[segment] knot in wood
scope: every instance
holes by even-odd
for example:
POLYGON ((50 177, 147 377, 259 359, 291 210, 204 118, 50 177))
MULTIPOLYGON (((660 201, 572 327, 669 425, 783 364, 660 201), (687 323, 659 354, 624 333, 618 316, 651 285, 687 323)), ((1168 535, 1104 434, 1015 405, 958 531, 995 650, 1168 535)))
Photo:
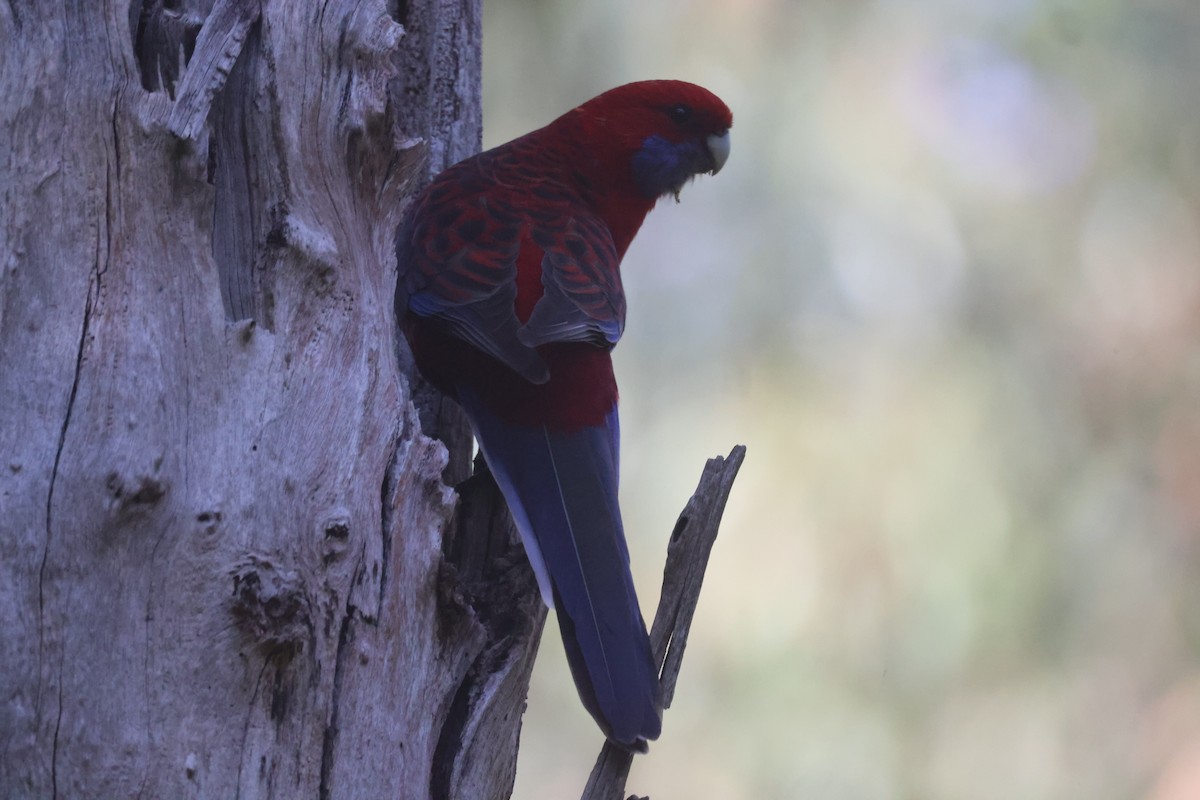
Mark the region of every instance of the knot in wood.
MULTIPOLYGON (((115 513, 127 513, 151 506, 159 501, 167 492, 167 484, 156 475, 147 474, 123 475, 115 470, 106 475, 105 486, 109 511, 115 513)), ((161 458, 154 463, 155 473, 161 466, 161 458)))
POLYGON ((348 551, 351 537, 351 524, 349 511, 340 507, 333 510, 317 524, 321 537, 323 554, 322 559, 326 566, 343 558, 348 551))
POLYGON ((302 648, 305 641, 311 637, 311 606, 299 574, 290 570, 282 570, 264 558, 252 556, 233 571, 233 599, 232 612, 240 627, 258 643, 272 650, 280 648, 302 648))

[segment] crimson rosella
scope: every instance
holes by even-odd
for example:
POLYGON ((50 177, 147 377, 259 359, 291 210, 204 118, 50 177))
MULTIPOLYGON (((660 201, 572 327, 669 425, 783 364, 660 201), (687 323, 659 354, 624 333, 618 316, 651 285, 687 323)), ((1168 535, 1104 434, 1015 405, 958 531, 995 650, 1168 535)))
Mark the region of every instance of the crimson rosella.
POLYGON ((618 265, 643 221, 660 196, 675 196, 696 174, 719 172, 729 154, 732 113, 717 96, 691 83, 661 80, 622 85, 580 105, 539 130, 465 160, 442 172, 410 205, 399 231, 396 312, 422 375, 464 408, 484 457, 508 504, 547 606, 555 608, 572 674, 583 702, 610 741, 642 752, 662 727, 659 679, 632 581, 617 494, 619 438, 616 385, 609 353, 623 332, 626 307, 618 265))

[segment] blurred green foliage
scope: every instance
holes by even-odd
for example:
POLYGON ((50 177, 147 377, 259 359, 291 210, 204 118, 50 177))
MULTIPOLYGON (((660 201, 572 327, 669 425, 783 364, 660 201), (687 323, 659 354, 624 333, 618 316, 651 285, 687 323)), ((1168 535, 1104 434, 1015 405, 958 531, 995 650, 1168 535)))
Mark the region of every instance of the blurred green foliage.
MULTIPOLYGON (((910 800, 1191 799, 1200 797, 1200 161, 1200 6, 1193 0, 927 0, 740 0, 592 1, 506 0, 485 7, 485 144, 499 144, 615 84, 651 77, 687 78, 718 92, 734 110, 733 153, 725 172, 699 181, 653 213, 624 262, 630 322, 615 359, 622 390, 624 507, 644 607, 653 609, 666 537, 706 458, 741 442, 750 448, 716 547, 676 700, 652 753, 636 761, 630 790, 666 798, 910 800)), ((577 797, 601 741, 574 694, 555 636, 543 646, 525 723, 517 798, 577 797)))

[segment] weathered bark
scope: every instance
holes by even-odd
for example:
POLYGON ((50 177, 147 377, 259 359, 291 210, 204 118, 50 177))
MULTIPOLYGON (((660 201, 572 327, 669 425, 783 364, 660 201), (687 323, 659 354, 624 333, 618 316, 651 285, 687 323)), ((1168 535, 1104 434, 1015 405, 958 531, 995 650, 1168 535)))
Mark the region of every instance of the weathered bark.
POLYGON ((459 420, 432 400, 422 404, 429 430, 449 443, 449 451, 422 432, 392 347, 393 232, 405 197, 433 172, 479 148, 478 0, 298 2, 259 0, 10 2, 0 4, 0 187, 0 631, 0 797, 508 797, 524 690, 542 619, 535 605, 498 612, 483 589, 507 580, 504 600, 537 596, 489 487, 467 490, 493 536, 454 537, 452 483, 468 474, 469 439, 459 420), (482 559, 467 546, 489 543, 508 555, 482 559))

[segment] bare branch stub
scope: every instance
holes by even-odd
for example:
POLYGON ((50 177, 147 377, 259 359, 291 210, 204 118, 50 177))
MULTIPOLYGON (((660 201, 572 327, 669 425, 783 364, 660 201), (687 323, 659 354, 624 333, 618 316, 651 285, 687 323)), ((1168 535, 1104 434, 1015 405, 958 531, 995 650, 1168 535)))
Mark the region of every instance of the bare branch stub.
POLYGON ((191 63, 177 88, 177 98, 167 122, 168 128, 179 138, 191 140, 200 135, 215 97, 222 87, 240 53, 248 32, 261 14, 260 5, 252 0, 222 0, 215 4, 196 37, 191 63))
MULTIPOLYGON (((739 444, 725 457, 710 459, 706 465, 697 488, 680 515, 671 536, 664 572, 663 586, 650 635, 652 652, 661 670, 660 684, 665 709, 671 704, 691 625, 712 547, 715 541, 728 497, 745 455, 745 447, 739 444)), ((634 755, 606 741, 597 759, 580 800, 620 800, 634 755)))

